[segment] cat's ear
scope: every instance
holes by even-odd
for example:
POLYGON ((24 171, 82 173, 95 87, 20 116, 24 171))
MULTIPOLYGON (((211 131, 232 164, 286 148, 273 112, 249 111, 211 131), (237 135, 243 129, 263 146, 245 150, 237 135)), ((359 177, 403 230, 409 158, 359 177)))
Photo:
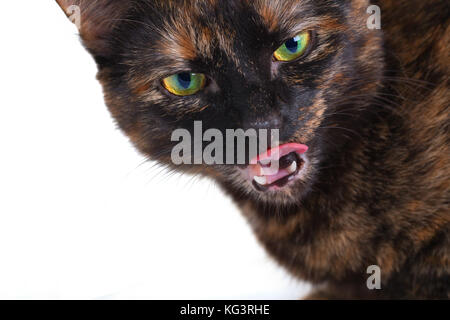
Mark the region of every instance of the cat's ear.
POLYGON ((68 17, 78 28, 84 44, 92 54, 102 56, 107 55, 110 50, 109 44, 110 34, 121 18, 123 18, 130 6, 131 1, 115 0, 55 0, 64 11, 68 17))

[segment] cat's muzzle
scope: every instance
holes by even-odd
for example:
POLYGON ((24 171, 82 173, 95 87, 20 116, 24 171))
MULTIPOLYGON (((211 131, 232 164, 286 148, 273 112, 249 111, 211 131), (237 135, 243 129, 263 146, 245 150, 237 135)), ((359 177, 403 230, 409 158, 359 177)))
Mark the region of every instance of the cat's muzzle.
POLYGON ((305 145, 294 143, 289 143, 271 149, 260 155, 251 161, 249 165, 241 169, 243 174, 257 191, 264 192, 271 190, 275 191, 282 189, 294 181, 302 176, 305 171, 305 167, 307 163, 307 158, 306 153, 309 148, 305 145))

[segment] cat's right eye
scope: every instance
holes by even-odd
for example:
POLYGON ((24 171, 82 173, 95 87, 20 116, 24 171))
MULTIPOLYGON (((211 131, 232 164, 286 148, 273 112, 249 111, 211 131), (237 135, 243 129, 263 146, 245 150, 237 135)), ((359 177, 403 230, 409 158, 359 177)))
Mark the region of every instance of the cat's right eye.
POLYGON ((302 56, 307 50, 311 43, 311 32, 305 31, 288 40, 280 47, 274 52, 274 58, 276 61, 287 62, 292 61, 302 56))
POLYGON ((205 87, 206 81, 206 77, 204 74, 190 73, 184 72, 186 73, 181 73, 170 76, 163 79, 162 84, 166 90, 175 95, 180 96, 186 96, 193 95, 197 93, 205 87))

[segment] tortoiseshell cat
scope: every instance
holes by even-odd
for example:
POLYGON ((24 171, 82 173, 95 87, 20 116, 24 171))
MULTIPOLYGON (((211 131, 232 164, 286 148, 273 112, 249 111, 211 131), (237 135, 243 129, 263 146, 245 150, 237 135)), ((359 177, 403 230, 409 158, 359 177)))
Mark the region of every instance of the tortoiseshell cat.
POLYGON ((80 32, 84 44, 97 62, 107 104, 117 123, 141 152, 173 169, 205 175, 216 180, 236 202, 249 222, 260 242, 274 259, 295 276, 317 285, 310 298, 450 298, 450 181, 449 146, 450 92, 449 87, 450 49, 449 4, 447 0, 335 0, 96 0, 56 0, 69 16, 72 12, 71 5, 78 5, 81 13, 80 32), (202 121, 204 129, 247 128, 280 129, 281 150, 280 169, 289 172, 272 179, 251 172, 261 169, 262 164, 247 166, 219 165, 174 165, 171 161, 171 133, 178 128, 192 129, 193 121, 202 121), (367 268, 375 264, 381 268, 381 290, 369 290, 366 284, 367 268), (381 7, 382 29, 369 30, 367 8, 372 4, 381 7))

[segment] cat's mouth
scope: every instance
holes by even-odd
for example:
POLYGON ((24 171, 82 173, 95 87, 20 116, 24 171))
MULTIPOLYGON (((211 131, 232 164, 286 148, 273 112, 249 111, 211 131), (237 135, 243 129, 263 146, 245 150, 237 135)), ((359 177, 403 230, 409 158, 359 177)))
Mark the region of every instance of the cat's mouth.
POLYGON ((294 143, 288 143, 271 149, 260 155, 251 161, 251 164, 241 169, 244 175, 257 191, 264 192, 271 190, 278 190, 283 188, 292 182, 301 177, 307 162, 307 158, 305 154, 308 149, 306 145, 294 143))

